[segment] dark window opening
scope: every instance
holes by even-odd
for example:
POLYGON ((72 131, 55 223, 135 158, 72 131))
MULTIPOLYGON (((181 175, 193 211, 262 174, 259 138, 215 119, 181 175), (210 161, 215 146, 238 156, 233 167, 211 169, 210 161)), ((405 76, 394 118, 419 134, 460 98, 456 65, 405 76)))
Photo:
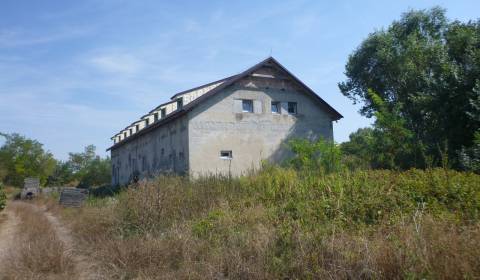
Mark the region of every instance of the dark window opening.
POLYGON ((137 133, 140 129, 139 128, 139 124, 136 124, 135 128, 136 126, 136 128, 137 133))
POLYGON ((159 118, 158 112, 155 112, 154 115, 154 120, 155 122, 158 121, 158 116, 159 118))
POLYGON ((129 131, 130 135, 134 134, 132 133, 132 129, 130 127, 129 131))
POLYGON ((278 102, 272 102, 271 105, 271 111, 272 113, 276 113, 279 114, 280 112, 280 103, 278 102))
POLYGON ((220 158, 225 159, 232 159, 233 155, 232 157, 232 151, 230 150, 224 150, 220 152, 220 158))
POLYGON ((295 102, 288 102, 288 113, 291 114, 297 114, 297 103, 295 102))
POLYGON ((166 109, 164 108, 162 109, 161 110, 161 118, 164 118, 166 115, 166 109))
POLYGON ((183 106, 183 98, 179 98, 178 100, 177 98, 177 109, 181 109, 183 106))
POLYGON ((149 118, 147 118, 145 119, 146 125, 147 127, 149 124, 149 118))
POLYGON ((123 134, 125 139, 127 136, 127 132, 124 132, 123 134))
POLYGON ((142 157, 142 171, 145 171, 147 168, 146 157, 144 157, 146 156, 142 157))
POLYGON ((253 111, 253 100, 242 100, 242 111, 244 112, 248 112, 252 113, 253 111))

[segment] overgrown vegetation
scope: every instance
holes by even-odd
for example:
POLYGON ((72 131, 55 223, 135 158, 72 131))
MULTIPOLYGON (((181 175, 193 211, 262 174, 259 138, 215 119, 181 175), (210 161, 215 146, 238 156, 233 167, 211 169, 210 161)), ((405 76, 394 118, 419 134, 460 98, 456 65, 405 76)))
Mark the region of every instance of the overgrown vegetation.
POLYGON ((77 212, 64 212, 81 244, 89 249, 90 255, 100 265, 98 273, 115 278, 155 278, 157 274, 169 278, 213 278, 254 279, 363 278, 398 279, 409 278, 474 278, 480 276, 480 246, 480 176, 446 169, 411 170, 406 172, 392 171, 339 171, 327 174, 266 165, 262 170, 249 176, 233 179, 217 176, 202 178, 194 181, 179 177, 159 177, 152 181, 133 186, 114 197, 99 199, 91 198, 87 207, 77 212))
POLYGON ((5 191, 4 186, 2 182, 0 182, 0 211, 4 209, 6 205, 7 197, 5 191))

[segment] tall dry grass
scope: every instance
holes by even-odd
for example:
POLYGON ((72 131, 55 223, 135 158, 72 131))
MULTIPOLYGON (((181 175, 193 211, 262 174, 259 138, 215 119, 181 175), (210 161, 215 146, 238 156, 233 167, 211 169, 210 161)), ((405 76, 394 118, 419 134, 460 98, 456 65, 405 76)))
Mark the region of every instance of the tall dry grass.
POLYGON ((91 198, 87 207, 62 213, 70 222, 76 237, 91 259, 98 263, 98 276, 114 279, 280 279, 285 278, 308 279, 403 279, 407 278, 454 279, 474 279, 480 277, 480 175, 440 169, 423 171, 413 170, 405 172, 381 171, 363 171, 322 175, 302 174, 293 170, 266 166, 262 171, 242 178, 231 179, 213 176, 192 180, 176 177, 163 177, 131 187, 114 197, 103 199, 91 198))
POLYGON ((8 256, 5 258, 7 263, 2 266, 4 270, 0 274, 2 279, 70 279, 75 277, 74 264, 69 252, 67 250, 56 234, 54 229, 41 210, 26 203, 12 202, 9 207, 14 213, 18 222, 16 230, 13 244, 8 252, 8 256))

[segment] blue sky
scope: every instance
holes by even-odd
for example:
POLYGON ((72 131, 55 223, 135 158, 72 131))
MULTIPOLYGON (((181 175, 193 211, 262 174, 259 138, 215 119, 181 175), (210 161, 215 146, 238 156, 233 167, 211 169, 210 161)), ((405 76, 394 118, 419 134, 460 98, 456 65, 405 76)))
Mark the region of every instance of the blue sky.
POLYGON ((422 9, 438 5, 446 8, 448 17, 464 21, 479 18, 480 0, 462 1, 237 1, 115 1, 111 0, 55 1, 43 1, 1 0, 0 5, 0 132, 16 132, 38 140, 59 159, 66 159, 69 152, 81 152, 86 145, 95 144, 99 154, 106 155, 105 149, 110 146, 112 135, 177 92, 230 75, 240 72, 272 54, 278 60, 344 116, 334 127, 335 141, 340 142, 347 140, 349 134, 358 128, 367 126, 373 121, 359 116, 357 108, 338 91, 337 83, 345 79, 344 66, 348 56, 370 32, 387 26, 409 8, 422 9))

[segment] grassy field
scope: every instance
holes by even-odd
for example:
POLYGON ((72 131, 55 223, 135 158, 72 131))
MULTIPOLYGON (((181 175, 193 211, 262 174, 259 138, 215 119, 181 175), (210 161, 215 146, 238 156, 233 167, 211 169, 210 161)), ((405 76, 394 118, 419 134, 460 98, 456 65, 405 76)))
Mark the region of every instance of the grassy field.
POLYGON ((76 240, 87 256, 96 263, 99 277, 123 279, 177 278, 202 279, 277 279, 288 278, 311 279, 459 279, 472 279, 480 277, 480 175, 441 169, 402 171, 368 171, 342 172, 328 175, 306 173, 267 165, 261 172, 244 177, 232 179, 211 176, 192 181, 178 177, 159 177, 152 181, 133 186, 112 197, 99 198, 91 197, 83 209, 57 210, 69 224, 76 240))

